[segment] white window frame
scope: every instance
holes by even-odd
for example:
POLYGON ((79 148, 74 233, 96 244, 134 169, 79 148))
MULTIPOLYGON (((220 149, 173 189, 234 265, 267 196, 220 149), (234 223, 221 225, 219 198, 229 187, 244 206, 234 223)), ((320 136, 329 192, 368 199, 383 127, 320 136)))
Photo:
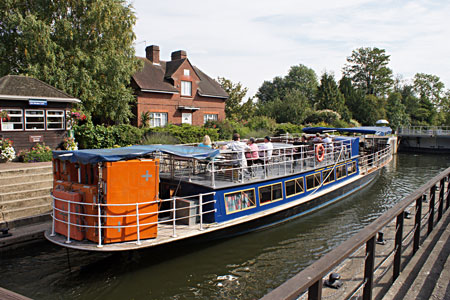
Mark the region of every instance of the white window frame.
POLYGON ((185 96, 192 97, 192 82, 190 81, 181 81, 181 96, 185 96))
POLYGON ((204 124, 209 121, 218 121, 218 114, 204 114, 204 124))
POLYGON ((65 115, 65 111, 63 110, 47 110, 46 113, 46 129, 49 130, 64 130, 65 119, 64 117, 65 115), (50 122, 48 118, 50 117, 51 118, 61 118, 61 122, 50 122), (61 127, 59 128, 49 128, 49 124, 61 124, 61 127), (49 112, 57 112, 61 114, 59 115, 50 115, 49 117, 49 112))
POLYGON ((46 127, 46 123, 45 110, 41 109, 26 109, 25 111, 25 115, 24 130, 27 131, 45 131, 46 127), (43 118, 43 122, 28 122, 27 119, 29 117, 41 117, 43 118), (27 129, 27 125, 29 124, 43 124, 43 128, 29 129, 27 129), (30 113, 31 111, 42 112, 42 115, 28 115, 29 111, 30 113))
POLYGON ((72 128, 72 127, 69 121, 70 121, 71 115, 70 116, 71 111, 70 110, 66 110, 65 113, 65 126, 66 130, 71 130, 72 128))
POLYGON ((167 125, 168 123, 168 113, 166 112, 150 112, 150 127, 163 127, 167 125), (155 121, 158 121, 159 125, 155 125, 155 121))
POLYGON ((184 76, 190 76, 190 70, 188 69, 184 69, 184 74, 183 72, 184 76))
POLYGON ((22 121, 18 122, 5 122, 0 119, 1 127, 1 131, 23 131, 24 129, 24 118, 23 109, 15 109, 10 108, 6 109, 1 109, 1 111, 7 111, 9 116, 12 118, 13 117, 20 117, 22 121), (21 124, 22 128, 20 129, 5 129, 3 125, 7 123, 12 123, 14 128, 14 124, 21 124), (14 114, 8 113, 11 111, 20 111, 20 114, 14 114))

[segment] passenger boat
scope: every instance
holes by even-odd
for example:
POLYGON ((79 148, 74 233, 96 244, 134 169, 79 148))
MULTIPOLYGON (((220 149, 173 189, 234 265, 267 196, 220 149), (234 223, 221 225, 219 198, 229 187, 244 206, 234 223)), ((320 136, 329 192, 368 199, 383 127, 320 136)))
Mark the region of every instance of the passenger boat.
POLYGON ((294 145, 292 137, 286 136, 273 139, 273 153, 259 153, 264 159, 250 167, 241 165, 239 157, 242 153, 184 145, 156 145, 132 146, 123 148, 53 152, 53 170, 54 174, 52 228, 44 234, 48 240, 61 246, 88 251, 123 251, 164 245, 181 241, 203 241, 226 237, 264 228, 298 217, 333 203, 369 184, 376 176, 379 170, 391 160, 392 153, 388 138, 378 138, 375 134, 391 132, 389 128, 360 128, 305 128, 306 133, 333 131, 367 134, 363 136, 334 136, 331 144, 294 145))

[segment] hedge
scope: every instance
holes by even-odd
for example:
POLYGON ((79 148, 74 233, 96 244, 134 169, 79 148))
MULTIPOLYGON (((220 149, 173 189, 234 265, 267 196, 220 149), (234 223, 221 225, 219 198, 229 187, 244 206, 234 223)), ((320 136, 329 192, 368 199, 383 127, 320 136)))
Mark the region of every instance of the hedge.
POLYGON ((205 135, 209 135, 213 141, 218 140, 219 136, 217 129, 211 128, 207 128, 185 124, 180 126, 174 125, 169 125, 165 127, 147 128, 139 128, 126 124, 109 126, 99 125, 93 125, 90 121, 82 125, 74 125, 75 138, 80 149, 88 149, 111 148, 119 146, 123 147, 142 143, 145 138, 153 133, 165 133, 172 136, 181 143, 200 143, 205 135))

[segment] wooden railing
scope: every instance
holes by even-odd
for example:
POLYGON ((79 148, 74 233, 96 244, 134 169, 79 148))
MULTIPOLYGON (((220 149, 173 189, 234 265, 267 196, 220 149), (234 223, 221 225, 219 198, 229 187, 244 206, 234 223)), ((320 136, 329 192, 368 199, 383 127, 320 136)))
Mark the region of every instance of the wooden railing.
POLYGON ((403 263, 418 251, 421 242, 430 234, 437 222, 441 219, 443 214, 450 207, 450 167, 410 194, 368 226, 314 263, 263 297, 264 300, 275 299, 288 299, 307 298, 311 300, 322 299, 323 278, 357 251, 365 247, 365 255, 361 255, 364 264, 359 273, 354 276, 362 280, 344 296, 339 296, 339 299, 352 299, 357 293, 361 293, 364 300, 372 299, 374 285, 375 273, 382 267, 386 270, 383 275, 392 269, 392 279, 395 280, 400 274, 403 263), (393 247, 378 264, 375 264, 375 248, 377 234, 392 222, 395 223, 395 227, 393 247), (410 207, 414 207, 415 217, 410 231, 404 234, 405 218, 410 207), (412 244, 411 255, 405 258, 406 249, 412 244), (428 204, 428 212, 422 213, 424 202, 428 204), (426 233, 421 237, 421 229, 426 233))

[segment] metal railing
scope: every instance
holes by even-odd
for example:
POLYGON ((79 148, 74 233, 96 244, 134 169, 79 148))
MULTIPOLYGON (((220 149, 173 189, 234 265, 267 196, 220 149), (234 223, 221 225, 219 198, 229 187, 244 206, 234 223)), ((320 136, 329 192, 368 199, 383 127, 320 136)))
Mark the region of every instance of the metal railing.
MULTIPOLYGON (((113 229, 124 230, 127 228, 135 228, 137 237, 135 241, 137 245, 141 245, 140 229, 153 225, 159 226, 165 224, 169 225, 172 232, 171 237, 178 237, 177 228, 185 228, 187 225, 177 225, 178 222, 194 217, 196 225, 198 220, 198 230, 202 231, 205 223, 204 219, 206 215, 214 213, 216 209, 203 210, 210 204, 214 207, 215 200, 214 198, 215 192, 210 192, 184 197, 175 197, 168 199, 161 199, 153 201, 134 203, 113 203, 109 204, 101 203, 90 203, 73 201, 56 197, 52 194, 52 227, 51 236, 55 236, 55 222, 64 223, 67 227, 66 243, 72 243, 71 230, 87 231, 88 227, 97 231, 98 240, 97 247, 103 247, 102 237, 104 229, 113 229), (108 219, 114 219, 117 218, 127 219, 128 223, 132 223, 131 218, 135 219, 136 224, 126 225, 105 225, 108 219), (165 203, 169 204, 167 209, 159 209, 157 208, 153 211, 144 213, 139 210, 154 204, 160 207, 165 203), (123 207, 126 214, 107 214, 105 209, 123 207), (190 202, 189 206, 177 207, 177 202, 181 201, 190 202), (66 203, 67 210, 58 208, 55 202, 66 203), (157 221, 141 223, 142 219, 156 217, 157 221), (92 207, 90 211, 96 210, 95 214, 85 213, 87 205, 92 207), (96 220, 92 226, 86 224, 89 217, 91 221, 96 220), (78 218, 79 222, 72 222, 72 217, 78 218), (165 213, 170 215, 164 218, 158 218, 165 213), (57 214, 68 217, 64 218, 57 218, 57 214), (177 216, 180 211, 184 211, 182 216, 177 216), (196 212, 191 214, 190 210, 194 210, 196 212), (76 208, 72 211, 72 207, 76 208)), ((195 229, 195 227, 190 226, 190 229, 195 229)))
POLYGON ((392 150, 390 145, 386 145, 385 147, 378 151, 377 152, 361 156, 359 160, 359 169, 361 174, 365 174, 371 171, 379 168, 383 166, 391 160, 392 156, 392 150))
POLYGON ((190 181, 197 180, 216 188, 218 181, 225 182, 244 182, 294 174, 334 164, 345 161, 353 157, 351 146, 348 142, 336 141, 331 144, 318 144, 294 146, 290 144, 274 143, 274 148, 269 150, 265 149, 258 150, 260 159, 254 160, 245 157, 245 154, 252 152, 222 151, 220 156, 210 160, 200 160, 176 158, 172 156, 164 156, 160 157, 161 174, 173 178, 182 178, 190 181), (317 147, 323 147, 323 158, 321 152, 317 147))
POLYGON ((413 126, 409 127, 404 127, 400 128, 398 134, 401 135, 434 135, 432 136, 441 135, 450 135, 450 126, 413 126))
MULTIPOLYGON (((344 264, 356 251, 365 249, 365 254, 360 255, 362 268, 353 277, 358 278, 358 282, 345 296, 341 295, 338 299, 352 299, 357 293, 362 293, 362 299, 367 300, 372 299, 375 279, 380 280, 387 272, 392 271, 392 282, 398 277, 405 262, 411 258, 418 250, 421 243, 431 232, 436 224, 450 205, 450 168, 447 169, 407 196, 400 202, 354 236, 350 238, 339 246, 262 298, 266 300, 273 299, 290 299, 307 298, 311 300, 322 299, 323 287, 323 278, 338 266, 344 264), (391 224, 395 223, 392 248, 380 262, 376 264, 375 254, 376 236, 383 229, 391 224), (415 214, 412 229, 404 235, 406 212, 410 208, 414 208, 415 214), (428 196, 429 198, 429 207, 426 213, 421 212, 428 196), (406 258, 406 249, 412 245, 411 254, 406 258), (374 275, 385 267, 383 272, 376 279, 374 275), (421 235, 425 229, 426 233, 421 235)), ((377 260, 380 257, 377 252, 377 260)))

